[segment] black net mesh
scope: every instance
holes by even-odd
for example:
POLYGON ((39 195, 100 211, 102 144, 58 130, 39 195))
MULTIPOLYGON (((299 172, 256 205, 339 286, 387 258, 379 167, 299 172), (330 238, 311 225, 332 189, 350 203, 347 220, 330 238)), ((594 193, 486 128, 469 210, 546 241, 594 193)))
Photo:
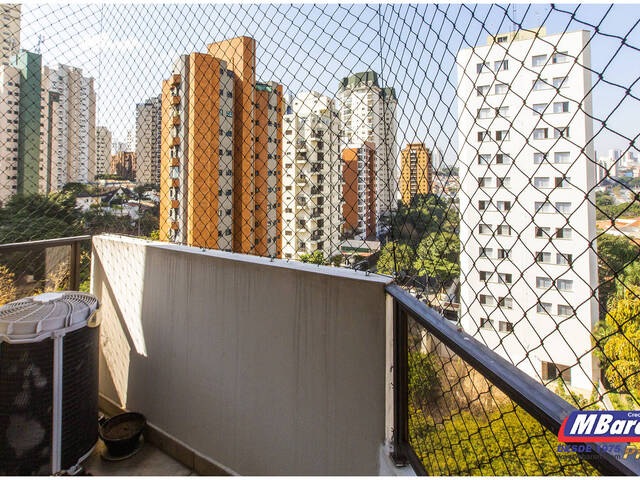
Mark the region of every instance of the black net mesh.
MULTIPOLYGON (((638 408, 640 390, 639 320, 640 264, 640 154, 637 150, 640 65, 637 6, 629 5, 463 5, 115 4, 2 4, 0 99, 0 244, 87 234, 116 233, 228 251, 363 270, 392 276, 398 284, 579 408, 638 408)), ((14 254, 2 258, 2 299, 18 295, 33 278, 46 290, 44 258, 14 254)), ((473 465, 433 464, 432 473, 529 473, 528 467, 497 467, 492 455, 473 465)), ((529 448, 542 473, 577 473, 581 467, 539 460, 537 446, 546 442, 546 433, 530 433, 511 449, 529 448)), ((485 417, 476 437, 484 440, 495 419, 508 420, 498 404, 485 417)), ((89 245, 82 246, 80 281, 88 289, 89 245)), ((446 412, 418 426, 426 432, 452 414, 446 412)), ((523 419, 512 404, 508 418, 523 419)))

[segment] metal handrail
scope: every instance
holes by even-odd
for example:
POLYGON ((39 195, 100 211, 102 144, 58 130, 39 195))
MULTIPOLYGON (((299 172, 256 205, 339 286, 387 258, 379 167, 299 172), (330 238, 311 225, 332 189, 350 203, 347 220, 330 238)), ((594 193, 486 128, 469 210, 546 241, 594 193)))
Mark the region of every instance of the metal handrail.
MULTIPOLYGON (((393 380, 396 386, 395 399, 396 461, 409 460, 418 472, 425 473, 422 464, 416 465, 417 457, 408 443, 407 434, 408 403, 406 391, 406 364, 406 343, 406 327, 407 314, 452 351, 491 382, 511 399, 551 432, 557 435, 563 422, 576 408, 535 380, 473 337, 451 325, 443 316, 408 293, 398 285, 386 285, 386 291, 394 300, 394 336, 396 372, 399 376, 393 380)), ((596 443, 585 459, 604 475, 640 475, 640 463, 630 459, 618 459, 596 443)))
POLYGON ((71 246, 70 257, 70 286, 72 290, 79 290, 80 284, 80 274, 81 252, 78 244, 84 241, 90 241, 92 237, 91 235, 77 236, 32 241, 4 244, 0 244, 0 253, 9 253, 19 251, 38 249, 43 249, 62 246, 71 246))

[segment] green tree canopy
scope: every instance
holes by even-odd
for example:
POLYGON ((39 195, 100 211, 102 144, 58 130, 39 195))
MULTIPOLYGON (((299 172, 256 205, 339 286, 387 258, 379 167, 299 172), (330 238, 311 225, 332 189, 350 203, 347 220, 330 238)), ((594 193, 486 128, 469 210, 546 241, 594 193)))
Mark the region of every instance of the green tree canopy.
POLYGON ((304 263, 311 263, 319 265, 327 265, 329 262, 325 259, 322 251, 317 250, 310 254, 304 254, 300 255, 300 260, 304 263))
POLYGON ((415 251, 409 246, 399 242, 388 242, 383 248, 377 263, 377 272, 385 274, 391 274, 403 272, 408 274, 413 272, 413 265, 415 257, 415 251))
POLYGON ((459 259, 460 243, 458 235, 448 232, 442 233, 432 233, 427 235, 420 243, 417 249, 416 259, 414 263, 414 267, 418 275, 425 275, 431 277, 436 278, 441 285, 447 285, 460 274, 459 259))

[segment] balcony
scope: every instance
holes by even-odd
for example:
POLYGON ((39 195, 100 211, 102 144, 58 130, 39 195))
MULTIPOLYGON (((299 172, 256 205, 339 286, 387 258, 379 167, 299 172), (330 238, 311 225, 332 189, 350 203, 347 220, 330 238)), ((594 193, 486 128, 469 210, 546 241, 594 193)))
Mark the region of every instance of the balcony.
POLYGON ((308 177, 304 175, 299 175, 295 180, 296 185, 301 186, 303 186, 307 185, 308 181, 308 177))
MULTIPOLYGON (((82 465, 91 474, 211 475, 216 474, 268 475, 409 475, 447 472, 482 473, 461 460, 462 445, 491 449, 497 462, 534 446, 518 436, 534 435, 536 454, 550 453, 544 464, 562 468, 554 455, 554 435, 573 407, 471 336, 467 335, 385 276, 341 268, 304 264, 111 235, 101 235, 91 238, 91 290, 100 300, 100 407, 108 416, 131 409, 146 414, 145 448, 132 459, 110 466, 93 453, 82 465), (495 440, 496 432, 515 415, 528 426, 515 422, 509 431, 519 448, 495 440), (475 407, 481 400, 483 410, 499 400, 505 411, 492 425, 475 407), (443 435, 456 435, 461 444, 442 448, 443 435), (463 428, 457 419, 474 418, 463 428)), ((80 272, 80 246, 88 237, 0 245, 0 255, 26 253, 71 245, 68 269, 80 272)), ((602 453, 592 453, 587 460, 603 474, 639 474, 639 464, 602 453)), ((564 459, 593 469, 573 452, 564 459)), ((312 233, 311 249, 320 238, 318 229, 312 233)), ((536 473, 535 465, 526 464, 525 473, 536 473)), ((79 288, 77 272, 70 285, 79 288)))
POLYGON ((173 146, 179 146, 181 142, 180 137, 174 136, 176 137, 171 137, 171 141, 170 145, 173 146))
POLYGON ((171 85, 175 87, 176 86, 178 86, 181 82, 181 75, 179 74, 173 74, 171 77, 171 85))
POLYGON ((173 95, 172 98, 171 103, 172 101, 172 105, 179 105, 180 103, 180 96, 178 95, 173 95))
POLYGON ((179 126, 181 122, 180 116, 178 115, 174 115, 172 118, 172 125, 175 126, 179 126))

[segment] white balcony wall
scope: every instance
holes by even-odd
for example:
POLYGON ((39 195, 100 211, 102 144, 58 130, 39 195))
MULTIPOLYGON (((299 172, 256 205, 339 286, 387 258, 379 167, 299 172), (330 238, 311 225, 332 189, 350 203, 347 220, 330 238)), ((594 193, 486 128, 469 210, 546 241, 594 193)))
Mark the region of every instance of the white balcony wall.
POLYGON ((102 303, 100 394, 123 408, 142 412, 153 426, 165 432, 190 449, 234 472, 246 475, 375 475, 381 472, 381 446, 385 439, 385 284, 388 278, 341 269, 302 264, 107 235, 93 238, 92 290, 102 303))

